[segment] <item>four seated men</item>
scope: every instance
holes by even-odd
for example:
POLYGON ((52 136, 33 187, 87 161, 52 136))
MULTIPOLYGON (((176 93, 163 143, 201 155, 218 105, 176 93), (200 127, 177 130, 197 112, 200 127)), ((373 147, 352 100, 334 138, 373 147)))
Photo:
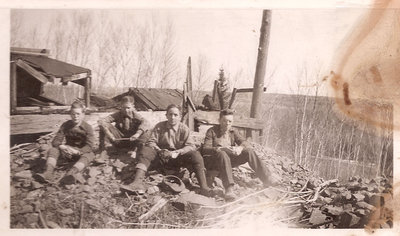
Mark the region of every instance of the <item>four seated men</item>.
MULTIPOLYGON (((237 130, 232 129, 233 119, 233 110, 224 110, 220 112, 220 124, 209 129, 206 133, 205 141, 201 150, 204 157, 197 151, 189 128, 181 122, 181 109, 173 103, 167 107, 166 115, 167 121, 158 122, 150 133, 151 125, 137 112, 134 106, 134 97, 126 96, 121 99, 121 110, 98 121, 100 129, 100 141, 99 150, 105 152, 105 141, 110 142, 116 148, 129 148, 133 150, 137 148, 137 163, 135 167, 136 172, 133 183, 127 185, 123 185, 122 189, 131 192, 144 193, 145 189, 143 181, 150 166, 171 169, 185 167, 194 171, 200 187, 200 194, 207 196, 214 196, 213 192, 207 184, 206 175, 206 170, 217 170, 225 188, 225 200, 234 200, 236 196, 233 191, 234 182, 231 168, 248 163, 265 186, 269 185, 269 173, 267 168, 250 146, 248 142, 239 134, 237 130)), ((52 178, 52 174, 59 156, 75 157, 79 159, 71 170, 67 172, 66 177, 74 179, 75 174, 82 171, 94 158, 93 148, 94 144, 94 136, 92 127, 83 120, 85 109, 81 103, 75 101, 71 107, 71 119, 63 124, 53 140, 53 147, 49 150, 45 172, 36 176, 44 181, 48 181, 52 178), (65 137, 66 143, 62 144, 65 137)))

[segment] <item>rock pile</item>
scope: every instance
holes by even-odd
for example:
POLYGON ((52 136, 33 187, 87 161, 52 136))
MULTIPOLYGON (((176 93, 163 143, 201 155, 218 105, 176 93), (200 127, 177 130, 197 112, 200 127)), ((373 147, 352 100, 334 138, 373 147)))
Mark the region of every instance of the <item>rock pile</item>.
MULTIPOLYGON (((291 159, 266 150, 262 147, 254 144, 255 151, 267 164, 271 173, 271 178, 276 186, 265 189, 248 166, 244 165, 234 169, 234 178, 237 185, 236 190, 239 200, 233 203, 226 203, 222 198, 208 199, 196 194, 196 179, 186 169, 177 174, 185 182, 187 189, 179 193, 172 193, 162 187, 163 176, 156 172, 150 172, 145 181, 147 192, 143 195, 130 195, 120 191, 120 185, 131 180, 136 156, 126 152, 110 152, 107 163, 94 163, 83 172, 81 183, 73 184, 62 187, 56 184, 42 184, 33 179, 33 174, 42 172, 45 165, 45 155, 50 146, 52 135, 41 137, 37 142, 11 148, 11 228, 203 228, 217 226, 223 215, 231 219, 244 219, 243 214, 262 215, 264 209, 256 206, 274 205, 277 210, 282 212, 276 222, 282 222, 291 227, 324 228, 386 228, 392 226, 392 212, 390 203, 392 199, 392 185, 388 179, 381 177, 370 180, 354 177, 344 184, 334 180, 326 181, 299 165, 294 163, 291 159), (254 209, 260 212, 254 213, 254 209)), ((56 176, 61 176, 71 167, 70 163, 61 164, 56 170, 56 176)), ((217 177, 215 183, 217 189, 221 184, 217 177)), ((230 226, 235 227, 237 223, 232 221, 230 226)))

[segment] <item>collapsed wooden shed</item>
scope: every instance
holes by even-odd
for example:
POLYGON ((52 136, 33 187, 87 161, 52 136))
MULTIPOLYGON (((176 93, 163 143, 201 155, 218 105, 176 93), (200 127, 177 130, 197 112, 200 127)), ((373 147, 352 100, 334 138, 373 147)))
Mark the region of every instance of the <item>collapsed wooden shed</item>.
POLYGON ((90 106, 91 74, 92 70, 54 59, 49 57, 49 50, 45 49, 11 48, 10 63, 10 100, 11 114, 31 114, 40 112, 43 108, 52 109, 60 108, 60 106, 67 106, 71 104, 74 99, 84 99, 86 106, 90 106), (82 86, 84 94, 75 96, 70 91, 65 89, 69 82, 82 86))

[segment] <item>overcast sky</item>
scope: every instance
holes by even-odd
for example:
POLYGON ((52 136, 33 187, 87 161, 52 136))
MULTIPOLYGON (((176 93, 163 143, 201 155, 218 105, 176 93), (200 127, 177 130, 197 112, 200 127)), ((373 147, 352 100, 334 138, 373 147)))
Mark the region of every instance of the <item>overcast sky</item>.
MULTIPOLYGON (((242 70, 241 78, 235 87, 251 87, 253 83, 262 14, 262 10, 209 10, 205 9, 189 10, 175 10, 107 10, 105 16, 111 18, 115 24, 121 24, 120 16, 124 13, 134 21, 141 21, 155 15, 161 19, 171 19, 174 23, 177 39, 176 53, 179 66, 183 74, 186 67, 187 56, 192 56, 192 63, 195 64, 198 56, 203 54, 207 59, 211 75, 218 76, 218 70, 222 65, 228 76, 232 76, 242 70)), ((316 79, 320 79, 330 71, 331 60, 337 47, 342 43, 341 41, 352 28, 360 16, 365 10, 361 9, 338 9, 272 9, 272 19, 267 69, 267 79, 272 79, 268 92, 281 93, 293 93, 297 88, 299 83, 303 86, 308 86, 314 83, 316 79), (300 72, 308 71, 306 76, 300 72), (273 73, 272 77, 268 76, 273 73)), ((63 12, 68 15, 73 11, 53 10, 22 10, 20 16, 23 30, 28 31, 32 27, 42 26, 45 30, 54 15, 63 12)), ((208 88, 212 87, 211 83, 208 88)))

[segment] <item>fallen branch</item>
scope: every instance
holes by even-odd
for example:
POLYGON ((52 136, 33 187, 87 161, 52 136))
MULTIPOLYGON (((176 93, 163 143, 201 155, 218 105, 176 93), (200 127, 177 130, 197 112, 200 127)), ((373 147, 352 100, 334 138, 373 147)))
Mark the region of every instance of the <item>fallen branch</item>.
POLYGON ((86 203, 82 202, 80 215, 80 219, 79 228, 81 228, 83 223, 84 209, 84 204, 86 203))
POLYGON ((142 215, 138 218, 139 222, 142 222, 146 220, 152 216, 155 213, 163 207, 168 201, 167 199, 161 198, 148 212, 142 215))
POLYGON ((33 143, 21 143, 23 144, 16 145, 11 148, 10 147, 10 152, 14 151, 15 150, 19 149, 23 147, 31 145, 33 143))
POLYGON ((40 209, 38 209, 39 218, 41 223, 44 228, 48 228, 47 224, 43 217, 40 209))
POLYGON ((251 194, 247 195, 232 202, 219 206, 200 206, 199 210, 200 209, 202 208, 219 209, 224 208, 235 204, 236 203, 237 203, 255 195, 259 194, 263 192, 267 189, 269 188, 266 188, 264 189, 251 194))
POLYGON ((144 226, 154 226, 156 225, 164 227, 178 228, 182 228, 182 226, 180 225, 176 225, 161 223, 138 223, 124 222, 117 220, 112 219, 114 220, 109 222, 106 224, 117 223, 121 225, 127 225, 144 226))

